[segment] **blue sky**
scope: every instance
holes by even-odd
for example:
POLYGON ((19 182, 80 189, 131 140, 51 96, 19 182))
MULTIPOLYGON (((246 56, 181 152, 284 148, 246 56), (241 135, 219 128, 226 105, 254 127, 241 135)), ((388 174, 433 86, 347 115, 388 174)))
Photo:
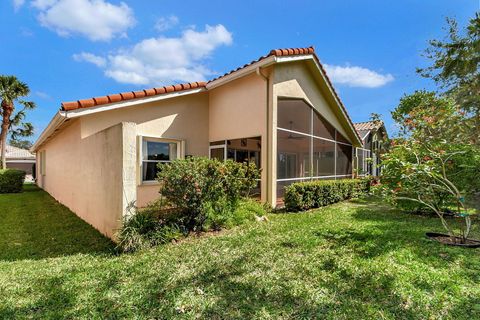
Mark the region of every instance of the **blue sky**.
POLYGON ((433 88, 432 83, 416 75, 415 68, 427 64, 421 54, 429 39, 444 37, 445 17, 455 17, 463 27, 479 8, 479 0, 329 1, 174 1, 152 0, 147 1, 85 0, 6 0, 0 2, 0 16, 2 23, 0 30, 0 69, 2 74, 12 74, 29 84, 32 93, 30 98, 38 104, 38 108, 27 116, 36 128, 35 139, 58 110, 61 102, 179 82, 209 79, 253 60, 275 48, 314 46, 322 62, 328 66, 329 75, 354 121, 366 121, 372 112, 383 114, 389 129, 393 129, 389 111, 396 106, 400 97, 417 89, 433 88))

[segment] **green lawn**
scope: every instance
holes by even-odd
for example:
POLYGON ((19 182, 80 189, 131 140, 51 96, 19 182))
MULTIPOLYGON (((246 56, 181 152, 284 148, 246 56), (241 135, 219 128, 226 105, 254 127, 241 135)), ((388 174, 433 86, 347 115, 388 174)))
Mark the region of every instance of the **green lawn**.
MULTIPOLYGON (((33 187, 27 187, 27 192, 15 195, 0 195, 0 260, 0 318, 163 318, 248 319, 252 318, 273 319, 325 318, 348 319, 382 318, 433 319, 480 319, 480 250, 449 247, 424 239, 425 231, 442 231, 439 221, 435 218, 402 214, 377 202, 347 202, 306 213, 269 215, 270 222, 252 223, 215 235, 194 238, 134 254, 115 256, 109 242, 44 193, 33 187)), ((480 238, 480 233, 476 227, 473 235, 480 238)))

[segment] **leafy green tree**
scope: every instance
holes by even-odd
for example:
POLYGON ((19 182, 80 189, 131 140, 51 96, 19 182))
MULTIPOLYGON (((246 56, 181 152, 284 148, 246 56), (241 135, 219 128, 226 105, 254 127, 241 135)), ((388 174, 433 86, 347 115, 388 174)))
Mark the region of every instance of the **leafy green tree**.
POLYGON ((420 68, 417 70, 422 76, 433 79, 447 94, 453 97, 461 108, 465 111, 471 113, 476 117, 477 125, 480 124, 480 13, 477 12, 463 32, 459 32, 457 22, 452 19, 447 19, 448 27, 448 34, 445 40, 430 40, 430 47, 426 49, 425 56, 433 61, 432 65, 426 68, 420 68))
POLYGON ((382 195, 393 202, 408 201, 413 202, 436 213, 441 220, 443 225, 453 240, 458 236, 465 242, 471 227, 471 220, 469 214, 469 201, 473 201, 475 194, 480 191, 480 149, 476 143, 478 138, 475 134, 476 129, 472 124, 468 115, 458 107, 454 100, 439 96, 432 92, 418 91, 413 94, 402 98, 398 106, 392 113, 392 117, 400 128, 400 136, 392 142, 392 146, 383 159, 382 183, 378 188, 382 195), (455 228, 444 217, 449 211, 454 211, 457 218, 464 222, 455 228), (460 233, 455 232, 460 228, 460 233))
POLYGON ((0 76, 0 97, 1 101, 0 108, 2 118, 0 136, 0 143, 1 155, 2 169, 6 169, 6 144, 8 134, 11 134, 13 140, 15 140, 19 137, 25 137, 33 135, 33 127, 31 123, 23 123, 27 110, 35 109, 35 103, 30 101, 23 100, 30 92, 28 85, 20 81, 14 76, 0 76), (16 113, 15 112, 15 103, 18 103, 24 107, 16 113))

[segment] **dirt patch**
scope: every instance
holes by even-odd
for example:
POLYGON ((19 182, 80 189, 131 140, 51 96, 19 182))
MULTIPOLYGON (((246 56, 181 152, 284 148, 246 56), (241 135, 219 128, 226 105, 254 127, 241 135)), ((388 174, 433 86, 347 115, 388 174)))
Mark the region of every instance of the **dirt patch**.
POLYGON ((448 235, 444 234, 436 233, 426 233, 426 236, 430 239, 434 240, 447 245, 458 246, 470 248, 476 248, 480 247, 480 241, 475 239, 467 239, 462 244, 462 239, 459 237, 455 237, 453 238, 448 235))

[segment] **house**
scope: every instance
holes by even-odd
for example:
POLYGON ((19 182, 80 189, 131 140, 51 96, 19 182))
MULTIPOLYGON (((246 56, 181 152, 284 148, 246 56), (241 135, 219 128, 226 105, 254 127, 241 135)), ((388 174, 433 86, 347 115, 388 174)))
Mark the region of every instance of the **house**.
POLYGON ((380 160, 381 160, 380 156, 385 147, 388 137, 386 129, 383 121, 368 121, 366 122, 354 123, 354 126, 362 140, 362 147, 355 149, 355 165, 357 176, 363 176, 368 175, 375 176, 379 176, 381 172, 380 160))
POLYGON ((112 238, 132 202, 141 207, 158 197, 159 187, 156 177, 157 164, 192 156, 200 156, 239 161, 253 161, 262 169, 258 192, 261 200, 274 206, 283 195, 284 187, 294 182, 316 179, 352 178, 354 148, 363 148, 363 143, 313 48, 304 48, 272 50, 269 54, 208 82, 195 82, 121 93, 64 103, 32 148, 37 154, 38 185, 89 223, 106 235, 112 238))
POLYGON ((35 155, 28 150, 12 146, 7 144, 6 149, 6 162, 7 168, 12 169, 16 169, 21 170, 26 172, 26 181, 33 182, 33 168, 36 162, 35 155))

